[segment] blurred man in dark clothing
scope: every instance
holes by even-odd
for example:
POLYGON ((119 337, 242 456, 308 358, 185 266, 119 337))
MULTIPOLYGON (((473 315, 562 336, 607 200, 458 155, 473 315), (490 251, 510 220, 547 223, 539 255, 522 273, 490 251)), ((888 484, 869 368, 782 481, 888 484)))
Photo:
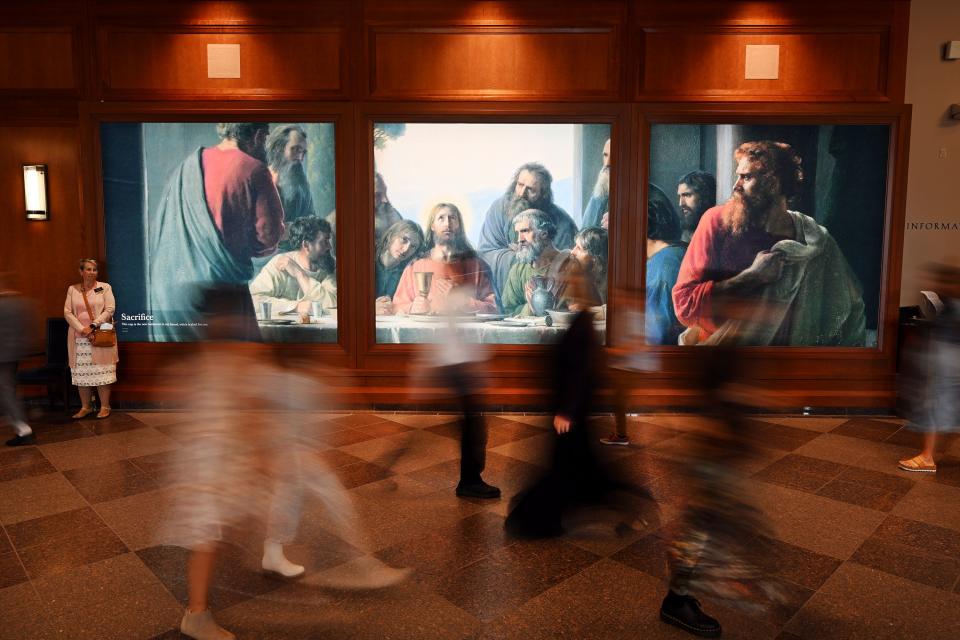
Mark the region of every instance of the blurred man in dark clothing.
MULTIPOLYGON (((480 385, 478 373, 481 363, 488 357, 482 345, 472 342, 467 333, 459 330, 453 317, 448 317, 446 324, 438 332, 439 339, 434 350, 427 352, 432 359, 428 364, 436 381, 446 386, 462 415, 460 441, 460 478, 456 490, 456 496, 469 498, 496 499, 502 495, 500 489, 485 482, 481 476, 486 463, 487 430, 476 398, 480 385)), ((450 294, 453 304, 458 307, 474 296, 473 288, 466 284, 454 288, 450 294)))
POLYGON ((689 494, 675 534, 667 543, 670 570, 669 589, 660 609, 660 620, 700 637, 720 637, 722 627, 717 620, 703 612, 695 596, 705 595, 724 602, 728 607, 763 612, 770 604, 782 601, 782 595, 776 581, 764 573, 756 560, 764 552, 762 540, 773 535, 762 513, 751 505, 748 491, 754 483, 743 472, 744 462, 751 458, 750 422, 741 419, 746 406, 764 402, 762 393, 742 380, 743 355, 728 347, 705 347, 700 364, 700 390, 704 403, 704 427, 693 434, 689 456, 682 464, 689 494))

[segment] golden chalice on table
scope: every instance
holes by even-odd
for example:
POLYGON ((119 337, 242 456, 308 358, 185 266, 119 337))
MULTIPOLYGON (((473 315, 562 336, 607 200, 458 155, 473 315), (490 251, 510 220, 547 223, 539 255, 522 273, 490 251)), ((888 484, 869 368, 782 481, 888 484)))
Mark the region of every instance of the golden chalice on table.
POLYGON ((433 272, 415 272, 414 274, 416 282, 416 287, 418 295, 427 298, 430 292, 433 276, 433 272))

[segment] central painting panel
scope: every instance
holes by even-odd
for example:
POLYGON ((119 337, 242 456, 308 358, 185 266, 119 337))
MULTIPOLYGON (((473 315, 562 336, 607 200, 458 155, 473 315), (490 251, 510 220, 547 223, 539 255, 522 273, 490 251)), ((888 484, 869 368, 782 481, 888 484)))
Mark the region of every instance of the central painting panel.
POLYGON ((570 318, 583 309, 592 313, 599 331, 605 331, 610 215, 610 124, 424 123, 374 123, 374 292, 378 343, 433 343, 447 322, 455 321, 466 340, 489 344, 531 344, 556 342, 570 318))

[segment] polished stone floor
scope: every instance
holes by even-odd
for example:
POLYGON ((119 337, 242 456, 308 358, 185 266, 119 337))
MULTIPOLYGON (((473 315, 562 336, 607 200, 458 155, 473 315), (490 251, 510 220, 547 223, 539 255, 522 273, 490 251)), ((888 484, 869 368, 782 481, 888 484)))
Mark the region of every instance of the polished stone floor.
MULTIPOLYGON (((404 413, 309 414, 302 417, 310 444, 350 491, 364 529, 363 540, 341 540, 321 503, 307 502, 298 542, 288 552, 315 574, 342 572, 366 552, 394 566, 414 568, 414 576, 400 586, 376 591, 347 592, 271 580, 257 571, 255 545, 226 546, 210 601, 218 620, 242 638, 689 638, 657 620, 664 590, 663 531, 677 515, 685 497, 681 463, 699 422, 695 417, 657 414, 630 418, 632 446, 607 451, 610 463, 646 487, 660 504, 645 530, 615 531, 612 526, 581 527, 560 540, 517 542, 504 537, 503 520, 509 499, 536 471, 549 435, 544 416, 511 414, 486 416, 490 435, 487 480, 504 488, 504 499, 490 503, 454 498, 458 454, 454 416, 404 413)), ((705 601, 705 608, 722 619, 725 638, 924 638, 960 638, 960 442, 950 443, 935 478, 897 472, 895 460, 913 453, 917 438, 893 418, 765 416, 751 420, 758 454, 746 464, 755 500, 772 524, 774 535, 754 540, 768 569, 782 580, 789 595, 787 604, 755 617, 705 601)), ((39 446, 0 450, 0 638, 136 639, 181 637, 176 629, 185 601, 184 550, 156 544, 154 535, 166 516, 175 451, 189 445, 190 414, 166 412, 118 413, 106 420, 70 422, 55 416, 36 420, 39 446)))

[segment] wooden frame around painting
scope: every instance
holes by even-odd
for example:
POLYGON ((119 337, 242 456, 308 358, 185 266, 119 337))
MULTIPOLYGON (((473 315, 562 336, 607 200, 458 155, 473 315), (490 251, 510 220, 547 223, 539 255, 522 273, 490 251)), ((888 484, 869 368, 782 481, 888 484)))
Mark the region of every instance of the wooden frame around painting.
MULTIPOLYGON (((652 124, 739 122, 818 124, 883 124, 889 126, 889 139, 878 347, 874 348, 752 348, 745 355, 757 381, 769 391, 771 404, 786 406, 892 406, 909 127, 910 107, 873 105, 803 104, 687 104, 425 103, 380 103, 341 104, 320 103, 204 103, 187 105, 128 103, 84 106, 81 114, 83 145, 95 160, 84 164, 85 207, 94 209, 97 243, 104 252, 102 176, 98 129, 101 121, 212 121, 226 116, 245 121, 332 121, 336 127, 336 210, 354 214, 354 224, 341 224, 337 231, 338 287, 341 292, 338 342, 333 345, 287 345, 280 350, 306 356, 317 363, 331 366, 333 384, 342 386, 344 402, 412 406, 418 403, 406 373, 417 345, 376 344, 372 296, 365 293, 372 288, 372 216, 355 214, 373 210, 372 122, 499 122, 610 123, 612 141, 611 212, 616 211, 611 236, 610 290, 641 294, 644 275, 645 204, 647 196, 650 128, 652 124)), ((547 351, 540 345, 497 345, 484 376, 488 387, 482 399, 490 406, 534 406, 543 395, 543 382, 533 377, 547 351)), ((648 346, 643 349, 661 359, 657 372, 625 376, 629 404, 636 407, 689 405, 697 400, 691 381, 697 370, 696 350, 648 346)), ((183 345, 135 343, 124 348, 121 386, 134 398, 150 390, 157 364, 183 353, 183 345)), ((616 298, 611 299, 608 319, 609 355, 626 351, 623 314, 616 298)))
MULTIPOLYGON (((373 211, 374 147, 373 134, 374 124, 380 122, 424 123, 565 124, 601 124, 609 126, 611 140, 630 139, 631 118, 627 106, 606 104, 568 105, 515 103, 511 104, 428 104, 386 103, 365 105, 357 117, 356 146, 364 156, 358 165, 366 168, 356 178, 360 188, 366 182, 366 191, 357 194, 361 210, 373 211)), ((360 368, 383 373, 405 367, 412 355, 421 351, 416 344, 377 344, 373 299, 373 252, 369 242, 357 247, 359 277, 366 293, 359 302, 361 312, 358 356, 360 368)), ((533 361, 545 356, 545 345, 513 344, 490 345, 491 360, 485 374, 493 379, 503 376, 517 380, 517 390, 531 383, 524 376, 537 370, 533 361)), ((624 216, 610 228, 610 254, 628 248, 622 257, 609 265, 609 289, 628 286, 636 252, 629 250, 632 223, 631 216, 624 216)), ((611 146, 610 209, 627 210, 628 189, 621 186, 629 181, 631 152, 629 144, 611 146)), ((616 302, 611 300, 608 313, 608 345, 617 342, 616 302)), ((366 215, 357 235, 361 238, 373 237, 372 216, 366 215)))
MULTIPOLYGON (((335 207, 337 211, 351 211, 352 171, 343 168, 352 166, 352 151, 349 142, 353 136, 351 111, 336 104, 273 104, 203 103, 197 104, 119 103, 115 104, 85 106, 81 114, 83 146, 91 150, 90 161, 84 164, 84 191, 89 195, 84 206, 94 209, 90 217, 97 221, 94 232, 100 255, 105 257, 106 276, 123 266, 111 264, 107 249, 103 180, 101 123, 213 123, 226 119, 244 122, 285 122, 328 123, 334 126, 335 207)), ((158 370, 162 363, 175 360, 194 348, 189 343, 166 342, 125 342, 121 359, 121 386, 135 397, 152 398, 158 370)), ((311 344, 306 354, 302 344, 276 344, 276 351, 285 356, 307 356, 340 372, 346 372, 353 364, 353 344, 355 336, 348 318, 352 311, 340 305, 337 310, 338 321, 336 341, 328 344, 311 344)), ((349 261, 349 247, 353 241, 351 228, 347 225, 337 236, 338 254, 345 253, 349 261)), ((349 285, 346 268, 337 268, 337 289, 349 285)))
MULTIPOLYGON (((739 357, 746 359, 751 375, 769 390, 772 405, 781 402, 790 407, 813 406, 893 406, 898 310, 902 256, 906 171, 909 138, 910 106, 867 105, 777 104, 726 104, 722 105, 639 105, 636 110, 636 129, 642 142, 637 160, 643 180, 637 183, 641 203, 647 201, 651 169, 650 139, 652 127, 659 125, 698 125, 723 124, 772 126, 805 125, 882 125, 887 127, 885 186, 882 196, 883 235, 879 277, 878 319, 877 323, 878 345, 870 347, 750 347, 740 352, 739 357)), ((648 350, 659 355, 662 365, 658 374, 646 377, 647 385, 633 394, 635 398, 648 398, 655 403, 661 395, 670 396, 673 389, 696 371, 697 349, 668 346, 650 346, 648 350)), ((647 218, 638 215, 642 238, 647 234, 647 218)))

